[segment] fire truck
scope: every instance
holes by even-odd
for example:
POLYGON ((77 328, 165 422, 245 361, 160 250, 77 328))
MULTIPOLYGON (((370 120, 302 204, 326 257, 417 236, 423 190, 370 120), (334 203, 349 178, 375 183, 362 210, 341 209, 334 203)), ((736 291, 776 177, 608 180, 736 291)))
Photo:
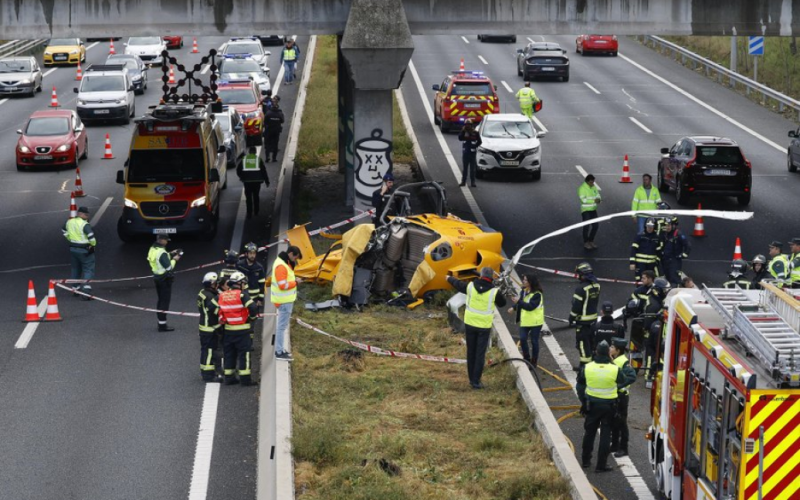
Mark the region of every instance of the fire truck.
POLYGON ((770 284, 762 283, 764 290, 719 289, 713 288, 673 290, 668 297, 660 369, 651 393, 652 425, 648 429, 649 457, 661 495, 671 500, 800 500, 800 344, 800 301, 770 284))

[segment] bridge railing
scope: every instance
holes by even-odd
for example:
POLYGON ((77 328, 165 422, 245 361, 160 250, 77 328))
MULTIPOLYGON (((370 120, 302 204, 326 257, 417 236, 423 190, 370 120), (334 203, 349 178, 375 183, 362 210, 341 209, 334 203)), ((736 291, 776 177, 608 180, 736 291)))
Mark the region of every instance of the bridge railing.
POLYGON ((0 45, 0 58, 11 57, 33 48, 44 43, 46 39, 38 39, 34 40, 12 40, 0 45))
POLYGON ((685 48, 657 36, 636 36, 635 38, 645 45, 651 47, 658 52, 680 61, 684 65, 690 64, 694 71, 699 67, 703 69, 707 77, 714 78, 721 84, 727 83, 731 88, 743 87, 748 96, 753 92, 760 94, 762 103, 768 105, 773 101, 777 106, 779 112, 783 113, 789 108, 796 117, 800 118, 800 102, 786 95, 701 56, 685 48))

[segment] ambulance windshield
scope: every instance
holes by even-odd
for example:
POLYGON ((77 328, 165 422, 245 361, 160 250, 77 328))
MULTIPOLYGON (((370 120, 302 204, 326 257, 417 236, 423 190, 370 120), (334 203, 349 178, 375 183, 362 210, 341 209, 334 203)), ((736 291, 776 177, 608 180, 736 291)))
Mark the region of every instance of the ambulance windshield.
POLYGON ((493 94, 490 84, 486 82, 474 83, 457 83, 453 85, 451 95, 467 96, 476 95, 485 96, 493 94))
POLYGON ((205 172, 203 156, 203 150, 198 148, 173 150, 159 149, 138 150, 134 148, 131 152, 128 170, 128 183, 147 182, 168 182, 205 181, 205 172))

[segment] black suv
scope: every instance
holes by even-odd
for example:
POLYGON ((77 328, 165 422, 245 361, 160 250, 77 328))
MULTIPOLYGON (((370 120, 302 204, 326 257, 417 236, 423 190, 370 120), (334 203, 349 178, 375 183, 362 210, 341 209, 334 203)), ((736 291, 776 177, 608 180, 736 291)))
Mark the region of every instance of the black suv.
POLYGON ((542 77, 559 78, 565 82, 569 81, 570 65, 566 50, 562 49, 559 44, 551 42, 532 42, 524 49, 517 49, 517 74, 527 81, 542 77))
POLYGON ((661 148, 662 158, 658 165, 658 175, 657 186, 661 192, 668 192, 671 186, 675 188, 678 204, 687 205, 692 194, 704 194, 736 196, 740 205, 745 206, 750 203, 752 181, 751 164, 745 157, 737 143, 729 138, 706 136, 684 137, 670 148, 661 148))

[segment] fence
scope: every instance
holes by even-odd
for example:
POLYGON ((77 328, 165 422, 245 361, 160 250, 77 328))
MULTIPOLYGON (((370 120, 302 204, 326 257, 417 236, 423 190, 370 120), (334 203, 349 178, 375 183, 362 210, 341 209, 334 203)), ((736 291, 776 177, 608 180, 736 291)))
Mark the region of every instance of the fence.
POLYGON ((33 48, 45 42, 44 38, 35 40, 13 40, 0 45, 0 58, 14 56, 20 53, 33 48))

